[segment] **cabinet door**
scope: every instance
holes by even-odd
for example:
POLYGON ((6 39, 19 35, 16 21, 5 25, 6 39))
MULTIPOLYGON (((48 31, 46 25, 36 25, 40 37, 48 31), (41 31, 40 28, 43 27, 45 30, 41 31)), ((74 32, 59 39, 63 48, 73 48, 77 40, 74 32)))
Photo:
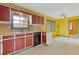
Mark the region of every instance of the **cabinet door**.
POLYGON ((2 5, 0 5, 0 21, 2 21, 2 5))
POLYGON ((42 32, 42 43, 46 45, 46 32, 42 32))
POLYGON ((0 5, 0 21, 10 21, 10 9, 11 8, 7 7, 0 5))
POLYGON ((32 41, 33 43, 32 38, 32 36, 30 36, 26 38, 26 47, 32 46, 32 41))
POLYGON ((36 24, 36 15, 32 15, 32 24, 36 24))
POLYGON ((24 48, 25 46, 25 40, 24 39, 26 38, 23 37, 21 38, 16 38, 15 43, 15 49, 16 51, 24 48))
POLYGON ((40 16, 37 16, 37 22, 35 23, 40 24, 40 16))
POLYGON ((40 23, 43 24, 44 24, 44 17, 40 17, 40 23))
POLYGON ((3 43, 3 55, 10 54, 8 53, 14 52, 14 39, 10 39, 12 40, 5 40, 1 43, 3 43))
POLYGON ((45 44, 46 44, 46 35, 42 35, 42 43, 45 44))

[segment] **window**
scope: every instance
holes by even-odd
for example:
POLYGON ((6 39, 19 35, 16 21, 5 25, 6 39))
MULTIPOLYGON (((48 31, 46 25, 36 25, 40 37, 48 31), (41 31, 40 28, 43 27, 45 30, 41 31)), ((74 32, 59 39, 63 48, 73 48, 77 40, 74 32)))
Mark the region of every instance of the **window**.
POLYGON ((47 21, 47 32, 51 32, 55 30, 55 23, 52 21, 47 21))
POLYGON ((72 30, 73 28, 72 22, 70 22, 69 25, 69 30, 72 30))
POLYGON ((52 27, 52 31, 55 31, 55 22, 52 22, 52 26, 50 27, 52 27))
POLYGON ((28 21, 29 17, 28 19, 29 15, 23 14, 25 13, 18 12, 18 15, 16 11, 14 12, 13 10, 12 17, 12 28, 28 28, 28 21), (27 16, 28 16, 28 17, 27 18, 27 16))

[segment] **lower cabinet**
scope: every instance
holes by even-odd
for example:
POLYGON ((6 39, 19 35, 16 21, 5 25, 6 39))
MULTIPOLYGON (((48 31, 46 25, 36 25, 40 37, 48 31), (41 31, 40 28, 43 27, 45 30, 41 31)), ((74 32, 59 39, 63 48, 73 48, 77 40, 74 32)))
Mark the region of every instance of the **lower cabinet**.
MULTIPOLYGON (((34 46, 34 34, 32 33, 28 33, 30 34, 21 34, 11 35, 7 36, 9 35, 4 36, 3 35, 1 40, 2 40, 1 44, 2 42, 2 47, 1 52, 2 50, 2 55, 6 55, 19 50, 30 47, 34 46)), ((44 43, 46 43, 46 35, 42 35, 42 41, 44 43)), ((40 41, 37 43, 42 44, 40 43, 39 42, 41 42, 41 34, 38 33, 38 40, 40 41), (40 35, 40 36, 39 37, 39 35, 40 35), (39 38, 40 38, 40 39, 39 40, 39 38)), ((40 33, 41 33, 41 32, 40 31, 40 33)), ((37 34, 36 33, 36 35, 37 35, 37 34)))
POLYGON ((26 47, 32 46, 33 44, 32 45, 33 41, 31 40, 33 40, 32 36, 28 36, 30 37, 26 37, 26 47))
POLYGON ((31 33, 29 34, 22 34, 10 35, 2 36, 2 40, 1 38, 2 42, 1 41, 2 46, 2 50, 1 48, 2 53, 0 54, 5 55, 6 55, 19 50, 29 47, 32 47, 33 45, 33 34, 31 33))
POLYGON ((34 46, 33 45, 33 34, 31 33, 27 34, 26 35, 26 47, 34 46))
POLYGON ((25 40, 24 39, 26 38, 22 37, 24 38, 16 38, 15 41, 15 49, 16 51, 24 48, 25 46, 25 40))
POLYGON ((46 43, 46 35, 42 35, 42 42, 45 43, 46 43))
POLYGON ((8 54, 12 52, 14 52, 14 39, 9 39, 11 40, 5 40, 2 42, 3 46, 3 53, 1 54, 5 55, 8 54))
POLYGON ((46 45, 46 33, 44 32, 42 32, 42 43, 46 45))

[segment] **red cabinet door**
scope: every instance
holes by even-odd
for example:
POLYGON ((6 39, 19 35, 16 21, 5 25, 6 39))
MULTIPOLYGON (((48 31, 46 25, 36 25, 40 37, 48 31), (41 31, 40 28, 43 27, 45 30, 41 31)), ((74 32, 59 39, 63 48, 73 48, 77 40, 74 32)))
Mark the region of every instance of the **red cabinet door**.
POLYGON ((40 23, 43 24, 44 24, 44 17, 40 17, 40 23))
POLYGON ((42 35, 42 42, 45 43, 46 43, 46 35, 42 35))
POLYGON ((16 51, 24 48, 25 46, 25 38, 23 37, 21 38, 16 38, 15 43, 15 49, 16 51))
POLYGON ((1 43, 3 43, 3 55, 10 54, 8 53, 14 52, 14 39, 9 39, 11 40, 5 40, 1 43))
POLYGON ((46 44, 46 33, 44 31, 42 34, 42 43, 45 44, 46 44))
POLYGON ((32 15, 32 24, 36 24, 36 15, 32 15))
POLYGON ((37 22, 35 23, 40 24, 41 24, 40 21, 40 16, 37 16, 37 22))
POLYGON ((32 36, 28 36, 30 37, 26 37, 26 47, 32 46, 32 41, 33 43, 32 38, 32 36))
POLYGON ((0 21, 10 21, 10 8, 5 6, 0 5, 0 21))

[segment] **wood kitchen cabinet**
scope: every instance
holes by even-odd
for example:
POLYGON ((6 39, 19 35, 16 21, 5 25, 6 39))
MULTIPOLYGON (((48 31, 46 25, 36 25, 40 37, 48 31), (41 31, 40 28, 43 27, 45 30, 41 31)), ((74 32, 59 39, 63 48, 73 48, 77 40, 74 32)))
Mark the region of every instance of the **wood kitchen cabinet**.
POLYGON ((42 35, 42 42, 45 43, 46 43, 46 35, 42 35))
POLYGON ((10 8, 5 6, 0 5, 0 21, 10 21, 10 8))
POLYGON ((16 42, 16 47, 15 45, 16 49, 15 48, 16 51, 24 48, 25 46, 25 42, 24 44, 25 40, 24 39, 26 38, 17 38, 15 42, 16 42))
POLYGON ((32 24, 36 24, 36 15, 32 15, 32 24))
POLYGON ((31 34, 26 34, 26 47, 32 46, 33 44, 33 35, 31 34))
POLYGON ((23 34, 18 34, 16 35, 15 44, 15 49, 16 51, 21 49, 25 48, 25 35, 23 34))
POLYGON ((14 39, 10 39, 12 40, 6 40, 2 42, 3 44, 3 55, 10 54, 8 53, 14 52, 14 39))
POLYGON ((2 54, 4 55, 14 52, 14 36, 13 35, 9 35, 7 36, 2 36, 2 48, 3 46, 2 54))
POLYGON ((42 32, 42 43, 46 45, 46 33, 44 32, 42 32))
POLYGON ((41 24, 40 17, 41 16, 37 16, 37 24, 41 24))
POLYGON ((44 17, 40 17, 40 24, 44 24, 44 17))
POLYGON ((32 41, 33 43, 32 38, 32 36, 28 37, 26 39, 26 47, 32 46, 32 41))
POLYGON ((43 26, 44 22, 44 17, 39 16, 35 15, 32 15, 32 24, 42 24, 43 26))

